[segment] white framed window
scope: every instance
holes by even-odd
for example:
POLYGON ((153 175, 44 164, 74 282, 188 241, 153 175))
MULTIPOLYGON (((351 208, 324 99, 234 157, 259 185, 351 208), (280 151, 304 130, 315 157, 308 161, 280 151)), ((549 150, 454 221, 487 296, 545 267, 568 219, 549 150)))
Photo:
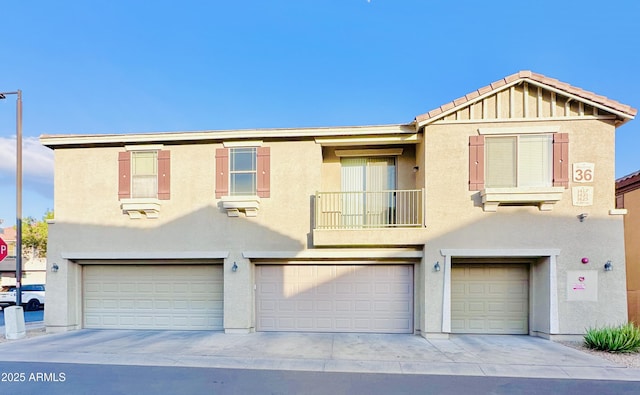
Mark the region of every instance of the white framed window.
POLYGON ((156 198, 158 194, 158 155, 157 151, 131 151, 131 198, 156 198))
POLYGON ((548 187, 553 185, 553 140, 551 134, 523 134, 525 135, 501 136, 487 136, 485 140, 485 187, 490 188, 548 187))
POLYGON ((255 147, 231 148, 229 154, 230 158, 229 163, 229 196, 236 196, 257 195, 257 151, 255 147))

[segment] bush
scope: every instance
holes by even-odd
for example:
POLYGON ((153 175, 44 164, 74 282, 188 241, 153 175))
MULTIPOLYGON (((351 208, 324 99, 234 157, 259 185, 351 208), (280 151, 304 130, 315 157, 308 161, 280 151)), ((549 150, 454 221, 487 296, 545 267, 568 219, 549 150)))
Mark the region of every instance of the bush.
POLYGON ((621 325, 598 328, 592 328, 588 329, 584 337, 586 347, 602 351, 626 353, 627 352, 637 352, 640 348, 640 328, 631 323, 621 325))

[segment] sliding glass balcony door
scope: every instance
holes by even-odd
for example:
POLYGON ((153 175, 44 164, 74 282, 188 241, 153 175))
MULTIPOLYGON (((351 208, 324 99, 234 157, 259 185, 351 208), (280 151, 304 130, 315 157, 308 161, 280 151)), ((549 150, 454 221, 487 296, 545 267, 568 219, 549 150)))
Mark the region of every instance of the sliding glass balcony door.
POLYGON ((354 158, 341 158, 341 190, 343 194, 342 211, 342 221, 344 227, 374 227, 395 222, 395 196, 396 178, 395 157, 375 157, 371 158, 355 157, 354 158))

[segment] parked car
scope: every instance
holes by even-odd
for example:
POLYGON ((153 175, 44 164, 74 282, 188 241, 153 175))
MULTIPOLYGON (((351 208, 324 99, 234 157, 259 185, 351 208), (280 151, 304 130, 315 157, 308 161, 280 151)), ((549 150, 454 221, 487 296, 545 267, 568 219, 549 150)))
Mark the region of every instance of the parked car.
MULTIPOLYGON (((21 301, 26 310, 29 311, 37 310, 44 306, 45 302, 45 284, 32 284, 30 285, 24 285, 21 287, 22 295, 21 301)), ((0 306, 8 306, 16 304, 16 289, 15 285, 10 287, 5 287, 0 294, 0 306)))

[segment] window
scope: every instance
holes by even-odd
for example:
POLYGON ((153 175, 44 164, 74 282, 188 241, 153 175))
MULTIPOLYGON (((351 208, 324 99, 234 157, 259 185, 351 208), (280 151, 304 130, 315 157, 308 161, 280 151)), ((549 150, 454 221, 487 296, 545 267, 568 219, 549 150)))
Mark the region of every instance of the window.
POLYGON ((158 218, 160 209, 160 200, 170 200, 170 151, 158 149, 154 147, 138 147, 119 153, 119 164, 118 197, 121 203, 121 208, 124 213, 128 214, 131 219, 147 218, 158 218))
POLYGON ((140 199, 149 198, 163 200, 168 200, 170 197, 170 152, 166 150, 132 150, 119 153, 119 189, 118 194, 120 199, 140 199))
POLYGON ((135 151, 131 153, 131 198, 157 198, 157 151, 135 151))
POLYGON ((267 199, 270 195, 270 147, 235 147, 233 148, 221 148, 216 150, 216 198, 221 198, 224 196, 256 196, 267 199))
POLYGON ((522 135, 514 136, 486 137, 485 142, 485 165, 486 173, 485 188, 532 187, 550 187, 552 183, 552 140, 550 135, 522 135))
POLYGON ((236 196, 257 195, 257 161, 256 148, 232 148, 230 151, 230 161, 229 170, 230 184, 229 195, 236 196))
POLYGON ((535 133, 528 129, 523 133, 515 135, 497 131, 488 136, 483 135, 469 136, 469 191, 480 191, 484 211, 496 211, 498 206, 506 204, 529 205, 537 205, 541 211, 551 210, 554 204, 562 198, 564 189, 568 188, 569 167, 568 148, 568 133, 535 133))
POLYGON ((469 143, 469 190, 478 191, 486 188, 557 187, 568 187, 569 171, 568 148, 568 133, 538 134, 528 133, 517 135, 483 136, 470 136, 469 143))

